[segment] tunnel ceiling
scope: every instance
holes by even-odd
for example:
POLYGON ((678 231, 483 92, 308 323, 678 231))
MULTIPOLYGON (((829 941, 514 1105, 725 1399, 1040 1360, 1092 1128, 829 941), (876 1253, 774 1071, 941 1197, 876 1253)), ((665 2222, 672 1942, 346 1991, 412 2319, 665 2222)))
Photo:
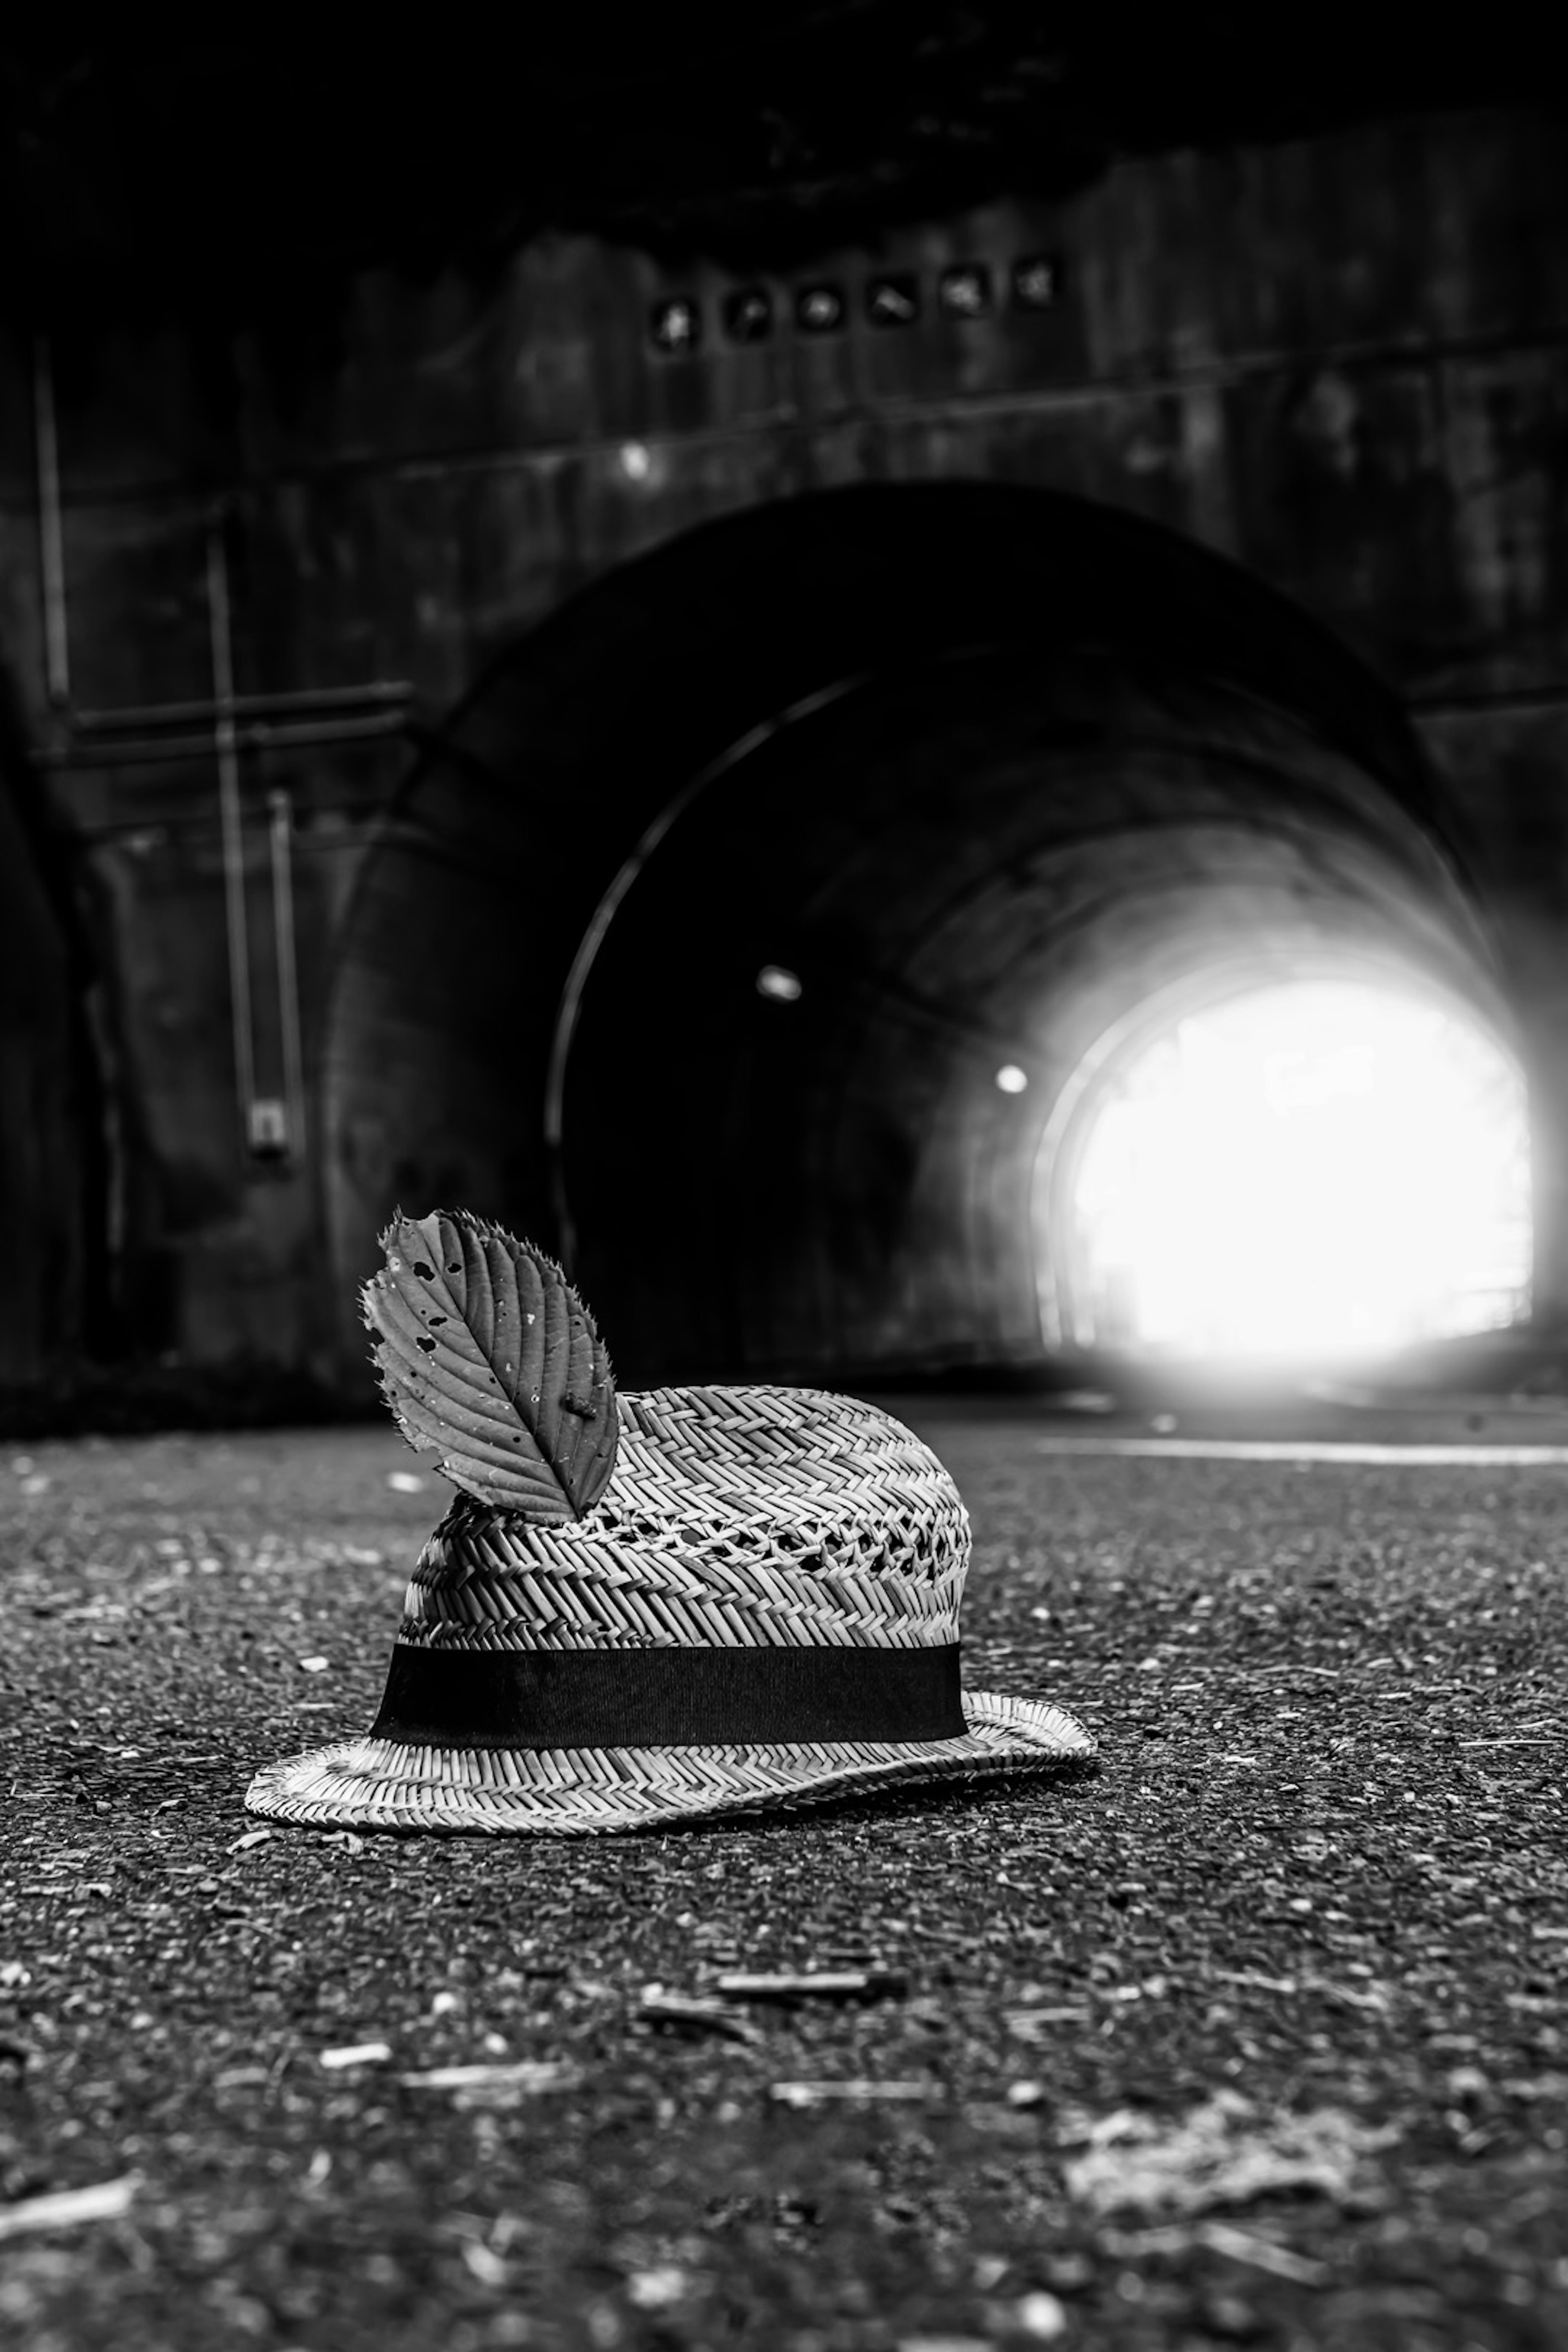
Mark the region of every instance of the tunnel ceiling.
POLYGON ((0 221, 13 287, 46 309, 300 305, 348 271, 385 263, 420 273, 453 263, 483 270, 542 231, 582 231, 736 267, 785 267, 893 224, 1006 197, 1059 197, 1093 181, 1119 153, 1289 137, 1415 109, 1553 103, 1552 11, 1508 0, 1488 9, 1412 14, 1402 8, 1057 7, 998 0, 750 0, 744 11, 691 0, 644 12, 582 0, 573 10, 448 11, 419 39, 353 16, 265 12, 195 34, 47 10, 13 16, 0 42, 0 221))
POLYGON ((498 663, 411 779, 354 905, 334 999, 326 1100, 335 1244, 345 1279, 369 1270, 376 1225, 392 1208, 458 1201, 568 1247, 634 1378, 719 1368, 798 1377, 815 1364, 904 1364, 952 1350, 1027 1357, 1039 1347, 1030 1244, 1032 1174, 1042 1120, 1081 1055, 1140 998, 1226 954, 1384 953, 1484 1000, 1489 955, 1429 774, 1392 696, 1294 605, 1175 535, 1061 494, 956 484, 833 491, 751 510, 674 540, 585 591, 498 663), (754 981, 767 961, 799 972, 798 1003, 764 1002, 754 981), (994 1071, 1010 1060, 1031 1072, 1025 1097, 1000 1096, 994 1071))

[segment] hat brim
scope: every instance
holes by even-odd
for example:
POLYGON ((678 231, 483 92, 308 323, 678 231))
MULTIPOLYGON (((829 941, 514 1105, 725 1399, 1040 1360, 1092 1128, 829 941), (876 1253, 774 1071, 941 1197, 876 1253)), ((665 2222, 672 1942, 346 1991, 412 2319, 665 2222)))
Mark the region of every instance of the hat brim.
POLYGON ((255 1776, 246 1797, 247 1809, 257 1814, 323 1828, 574 1836, 600 1834, 754 1811, 787 1811, 849 1794, 926 1780, 1016 1774, 1094 1759, 1096 1742, 1070 1715, 1043 1702, 966 1691, 963 1699, 967 1734, 931 1741, 624 1749, 547 1750, 411 1747, 372 1736, 328 1746, 265 1768, 255 1776))

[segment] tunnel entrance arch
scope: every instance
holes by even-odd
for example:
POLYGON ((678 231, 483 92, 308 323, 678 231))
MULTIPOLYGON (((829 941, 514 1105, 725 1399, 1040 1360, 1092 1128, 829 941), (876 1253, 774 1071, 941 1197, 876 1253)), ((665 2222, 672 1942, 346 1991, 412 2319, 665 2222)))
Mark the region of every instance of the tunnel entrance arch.
POLYGON ((1067 1033, 1110 1013, 1116 964, 1135 950, 1152 971, 1198 908, 1212 933, 1242 919, 1398 943, 1464 992, 1487 986, 1488 949, 1439 798, 1395 698, 1310 617, 1244 572, 1162 529, 1058 493, 952 483, 833 491, 754 509, 689 532, 586 589, 496 664, 409 777, 359 887, 336 982, 324 1083, 333 1242, 343 1288, 374 1264, 375 1232, 392 1207, 456 1200, 576 1251, 576 1268, 631 1377, 889 1372, 919 1363, 1029 1360, 1043 1346, 1030 1187, 1041 1128, 1088 1040, 1067 1033), (795 975, 795 1000, 758 993, 764 967, 795 975), (997 1091, 999 1067, 1026 1071, 1020 1095, 997 1091))

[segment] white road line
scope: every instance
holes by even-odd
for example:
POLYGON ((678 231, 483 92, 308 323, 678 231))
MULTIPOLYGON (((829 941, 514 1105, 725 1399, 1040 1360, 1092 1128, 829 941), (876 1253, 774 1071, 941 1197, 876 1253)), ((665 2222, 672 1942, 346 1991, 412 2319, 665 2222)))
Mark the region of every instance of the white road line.
POLYGON ((1035 1441, 1035 1452, 1048 1455, 1190 1459, 1423 1466, 1529 1467, 1568 1466, 1568 1445, 1391 1444, 1333 1441, 1260 1441, 1168 1438, 1046 1438, 1035 1441))

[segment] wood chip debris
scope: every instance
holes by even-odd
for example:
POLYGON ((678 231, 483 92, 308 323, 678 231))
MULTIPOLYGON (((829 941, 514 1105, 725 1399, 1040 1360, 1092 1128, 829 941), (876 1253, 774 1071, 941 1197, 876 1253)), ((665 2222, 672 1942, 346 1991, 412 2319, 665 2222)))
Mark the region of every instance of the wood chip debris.
POLYGON ((1382 1987, 1352 1988, 1321 1978, 1308 1975, 1273 1979, 1251 1971, 1213 1970, 1214 1980, 1290 1997, 1300 1994, 1316 1994, 1348 2007, 1382 2013, 1387 2013, 1392 2005, 1389 1992, 1382 1987))
POLYGON ((1161 2227, 1131 2234, 1107 2232, 1106 2248, 1121 2259, 1147 2252, 1183 2252, 1199 2244, 1231 2259, 1300 2284, 1321 2285, 1328 2276, 1327 2265, 1279 2244, 1276 2241, 1221 2221, 1206 2219, 1190 2226, 1161 2227))
POLYGON ((1215 2252, 1294 2283, 1310 2285, 1320 2285, 1328 2274, 1324 2263, 1299 2255, 1272 2241, 1217 2221, 1208 2221, 1200 2224, 1195 2234, 1202 2242, 1215 2252))
POLYGON ((1505 1748, 1532 1746, 1556 1747, 1563 1744, 1561 1736, 1552 1737, 1499 1736, 1490 1738, 1460 1739, 1457 1744, 1461 1748, 1505 1748))
POLYGON ((384 2040, 325 2049, 319 2053, 319 2063, 325 2068, 338 2070, 360 2065, 384 2063, 392 2058, 392 2050, 384 2040))
POLYGON ((531 2094, 573 2087, 582 2080, 581 2069, 564 2061, 518 2061, 509 2063, 458 2064, 401 2074, 396 2078, 404 2087, 476 2092, 498 2090, 531 2094))
POLYGON ((841 2101, 850 2103, 910 2102, 928 2099, 936 2095, 939 2086, 926 2081, 852 2079, 841 2080, 780 2082, 770 2084, 769 2096, 776 2103, 798 2109, 841 2101))
POLYGON ((762 2038, 757 2027, 731 2013, 717 2000, 668 1994, 659 1985, 646 1987, 637 2009, 637 2022, 693 2035, 705 2033, 743 2043, 754 2043, 762 2038))
POLYGON ((1057 2006, 1011 2009, 1004 2012, 1006 2030, 1016 2039, 1036 2042, 1053 2038, 1051 2029, 1065 2025, 1085 2025, 1089 2020, 1089 2010, 1081 2006, 1057 2006))
POLYGON ((119 2218, 129 2210, 140 2185, 141 2176, 134 2172, 81 2189, 40 2194, 0 2208, 0 2242, 27 2232, 70 2228, 98 2221, 119 2218))
POLYGON ((721 1998, 730 2000, 791 2003, 812 1999, 839 2000, 900 1999, 907 1995, 907 1978, 891 1970, 861 1970, 761 1973, 731 1972, 720 1975, 716 1988, 721 1998))

